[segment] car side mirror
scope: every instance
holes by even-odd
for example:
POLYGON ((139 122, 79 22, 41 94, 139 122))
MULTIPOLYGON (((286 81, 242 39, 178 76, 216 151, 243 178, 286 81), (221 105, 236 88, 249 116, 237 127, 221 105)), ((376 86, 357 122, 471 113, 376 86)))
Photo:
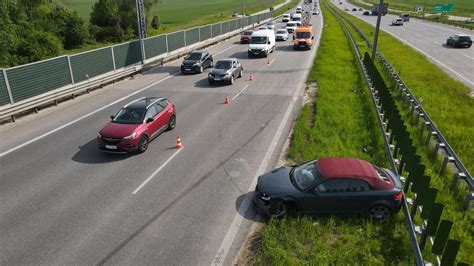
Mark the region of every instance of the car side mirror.
POLYGON ((154 121, 154 119, 152 118, 148 118, 146 121, 146 123, 150 123, 154 121))
POLYGON ((112 115, 109 117, 113 120, 115 117, 116 116, 112 115))
POLYGON ((267 44, 271 44, 270 40, 269 42, 268 40, 267 44))

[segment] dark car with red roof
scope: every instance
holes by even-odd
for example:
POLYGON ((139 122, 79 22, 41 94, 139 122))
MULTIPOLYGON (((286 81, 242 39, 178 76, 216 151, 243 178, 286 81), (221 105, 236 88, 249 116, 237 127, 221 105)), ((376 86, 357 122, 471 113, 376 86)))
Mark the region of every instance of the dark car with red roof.
POLYGON ((277 218, 285 215, 289 209, 294 209, 299 212, 311 214, 316 213, 366 213, 375 220, 386 220, 393 214, 399 211, 403 198, 402 184, 398 176, 389 170, 375 166, 366 161, 352 158, 320 158, 322 159, 307 162, 297 166, 277 168, 259 177, 253 198, 253 202, 258 212, 263 215, 277 218))

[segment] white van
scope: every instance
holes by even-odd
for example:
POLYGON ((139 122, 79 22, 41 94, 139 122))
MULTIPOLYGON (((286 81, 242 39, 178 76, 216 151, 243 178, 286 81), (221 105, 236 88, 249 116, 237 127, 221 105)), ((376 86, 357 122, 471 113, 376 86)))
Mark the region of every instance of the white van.
POLYGON ((282 18, 282 22, 286 22, 290 21, 290 14, 283 14, 282 18))
POLYGON ((291 17, 291 21, 301 21, 302 19, 302 15, 300 14, 293 14, 292 19, 291 17))
POLYGON ((296 13, 302 13, 302 7, 300 6, 299 5, 296 9, 296 13))
POLYGON ((272 30, 259 30, 255 32, 254 32, 249 43, 248 56, 250 58, 254 56, 262 56, 267 57, 269 53, 273 52, 275 48, 275 32, 272 30))

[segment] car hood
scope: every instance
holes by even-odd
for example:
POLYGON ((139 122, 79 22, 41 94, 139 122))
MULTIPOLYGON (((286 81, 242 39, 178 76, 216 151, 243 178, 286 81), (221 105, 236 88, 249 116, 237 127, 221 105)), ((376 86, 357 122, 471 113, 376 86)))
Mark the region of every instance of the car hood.
POLYGON ((249 48, 252 49, 264 49, 266 46, 266 44, 249 44, 249 48))
POLYGON ((222 69, 211 69, 210 73, 213 74, 217 74, 222 75, 231 73, 230 72, 230 70, 222 69))
POLYGON ((197 63, 200 61, 198 60, 185 60, 184 59, 183 64, 187 65, 191 65, 195 63, 197 63))
POLYGON ((298 38, 300 39, 295 39, 295 41, 300 42, 305 42, 309 40, 309 38, 298 38))
POLYGON ((291 182, 289 172, 290 174, 291 168, 289 167, 282 167, 273 170, 259 177, 258 182, 258 189, 263 193, 271 197, 272 195, 291 194, 300 193, 293 185, 291 182))
POLYGON ((141 124, 122 124, 109 122, 99 133, 104 137, 108 137, 121 138, 131 135, 133 132, 137 130, 137 128, 141 126, 141 124))
POLYGON ((276 36, 285 36, 289 34, 283 33, 277 33, 276 36))

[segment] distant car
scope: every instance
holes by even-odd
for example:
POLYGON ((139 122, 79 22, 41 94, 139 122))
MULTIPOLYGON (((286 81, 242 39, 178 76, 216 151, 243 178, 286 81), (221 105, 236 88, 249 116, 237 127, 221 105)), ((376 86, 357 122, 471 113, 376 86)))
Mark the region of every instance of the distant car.
POLYGON ((370 15, 370 12, 366 10, 367 11, 362 12, 364 13, 362 14, 367 16, 370 15))
POLYGON ((340 5, 342 5, 342 2, 339 2, 340 5))
POLYGON ((181 65, 181 71, 184 73, 202 73, 205 68, 209 68, 213 66, 213 57, 206 51, 193 51, 187 55, 181 65))
POLYGON ((174 105, 169 99, 154 97, 145 97, 133 101, 124 106, 116 115, 111 116, 112 120, 106 124, 106 126, 99 131, 97 138, 99 149, 106 152, 117 153, 137 152, 142 153, 147 150, 149 142, 166 130, 174 129, 176 125, 176 110, 174 105))
POLYGON ((216 62, 213 69, 212 68, 208 76, 208 80, 211 85, 217 82, 225 82, 231 85, 234 83, 235 78, 240 78, 243 74, 243 68, 240 62, 235 58, 229 58, 225 59, 222 59, 216 62))
POLYGON ((349 8, 345 7, 344 9, 345 11, 349 11, 349 8))
POLYGON ((258 30, 265 30, 269 29, 265 26, 262 26, 257 29, 258 30))
POLYGON ((363 9, 361 8, 357 9, 360 11, 363 11, 363 9))
POLYGON ((266 24, 267 29, 275 30, 273 29, 275 29, 275 25, 274 22, 271 21, 266 24))
POLYGON ((282 22, 286 22, 290 21, 291 17, 290 18, 290 14, 283 14, 282 18, 282 22))
POLYGON ((248 43, 250 40, 253 33, 254 32, 250 30, 248 31, 244 31, 241 35, 240 42, 241 44, 248 43))
POLYGON ((391 25, 394 26, 403 26, 403 22, 404 22, 402 18, 397 18, 393 20, 392 21, 391 25))
POLYGON ((450 36, 449 36, 447 40, 446 45, 449 45, 453 47, 466 47, 468 48, 472 46, 472 40, 469 35, 463 34, 458 34, 450 36))
POLYGON ((234 11, 233 13, 232 11, 232 17, 238 17, 239 16, 238 12, 234 11))
POLYGON ((289 34, 287 30, 284 28, 280 29, 279 28, 276 32, 275 37, 277 41, 285 41, 289 38, 289 34))
POLYGON ((319 15, 319 10, 314 10, 312 14, 315 15, 319 15))
POLYGON ((401 16, 399 17, 403 19, 403 22, 408 22, 410 19, 410 14, 406 13, 404 13, 400 15, 401 16))
POLYGON ((315 161, 310 161, 297 166, 289 167, 281 167, 264 174, 259 177, 253 198, 253 202, 258 212, 266 216, 278 218, 284 216, 290 208, 302 213, 368 213, 374 220, 386 220, 393 214, 399 211, 403 198, 402 184, 398 176, 390 170, 377 167, 364 160, 349 158, 322 158, 315 161))
POLYGON ((293 33, 296 29, 297 28, 297 24, 294 22, 288 22, 286 25, 286 29, 289 33, 293 33))
POLYGON ((356 8, 352 8, 352 11, 357 11, 357 9, 356 8))

